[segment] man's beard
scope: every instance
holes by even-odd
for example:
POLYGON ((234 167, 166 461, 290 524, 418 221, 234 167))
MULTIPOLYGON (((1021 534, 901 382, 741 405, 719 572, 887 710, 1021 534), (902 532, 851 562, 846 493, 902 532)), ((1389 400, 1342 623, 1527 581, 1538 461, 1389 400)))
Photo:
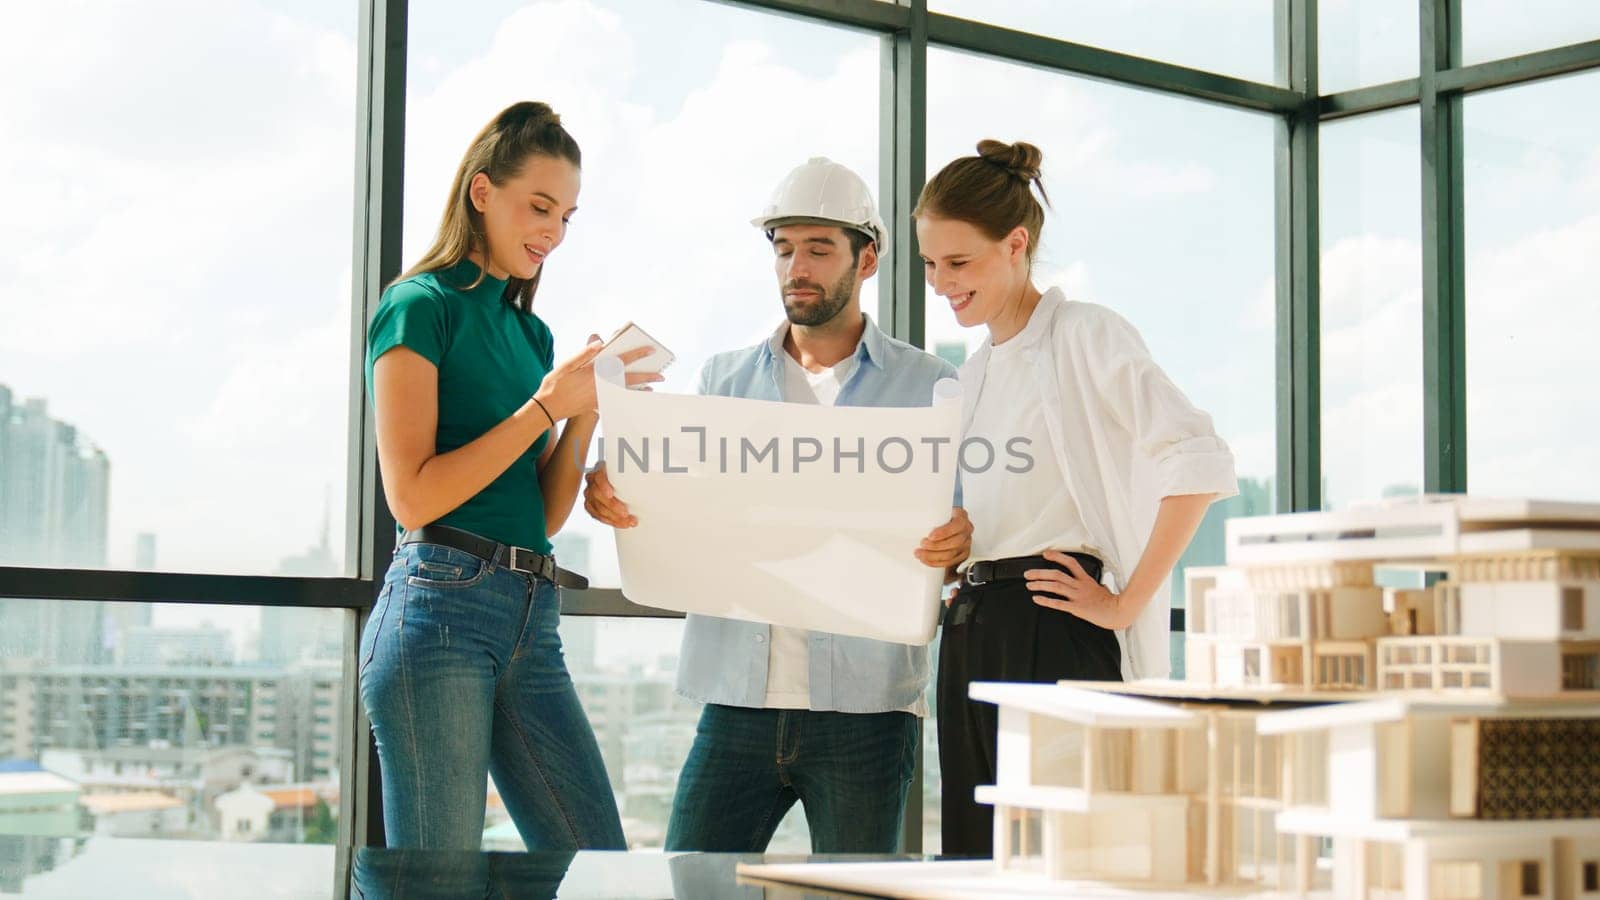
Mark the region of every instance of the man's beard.
POLYGON ((852 266, 831 288, 825 289, 818 283, 792 280, 784 284, 783 291, 802 289, 816 291, 819 297, 814 304, 807 306, 793 304, 785 295, 784 302, 787 317, 792 324, 807 327, 818 327, 826 324, 836 317, 848 304, 854 287, 856 269, 852 266))

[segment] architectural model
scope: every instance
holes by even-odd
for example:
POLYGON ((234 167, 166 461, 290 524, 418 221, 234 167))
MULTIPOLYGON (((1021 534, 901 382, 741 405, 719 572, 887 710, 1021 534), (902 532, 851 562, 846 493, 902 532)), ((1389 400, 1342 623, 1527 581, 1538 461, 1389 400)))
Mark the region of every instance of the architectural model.
MULTIPOLYGON (((1600 505, 1456 498, 1421 498, 1380 507, 1230 520, 1225 567, 1187 570, 1186 680, 1093 685, 973 684, 971 695, 1000 706, 996 785, 978 788, 977 799, 995 806, 995 857, 984 874, 958 863, 899 864, 905 886, 890 895, 907 897, 1093 895, 1097 884, 1123 891, 1424 900, 1600 897, 1600 505), (960 890, 927 876, 938 867, 961 865, 960 890)), ((761 867, 757 877, 799 881, 803 867, 761 867)), ((883 874, 855 868, 856 883, 884 890, 883 874)))

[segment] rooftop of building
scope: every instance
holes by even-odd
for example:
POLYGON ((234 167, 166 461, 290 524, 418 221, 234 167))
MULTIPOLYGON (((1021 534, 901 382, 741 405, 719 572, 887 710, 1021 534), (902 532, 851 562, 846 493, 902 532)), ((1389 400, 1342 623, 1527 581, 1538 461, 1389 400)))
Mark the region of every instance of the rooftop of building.
POLYGON ((97 816, 121 813, 146 812, 183 808, 183 802, 168 794, 155 791, 140 791, 124 793, 96 793, 83 795, 78 802, 97 816))

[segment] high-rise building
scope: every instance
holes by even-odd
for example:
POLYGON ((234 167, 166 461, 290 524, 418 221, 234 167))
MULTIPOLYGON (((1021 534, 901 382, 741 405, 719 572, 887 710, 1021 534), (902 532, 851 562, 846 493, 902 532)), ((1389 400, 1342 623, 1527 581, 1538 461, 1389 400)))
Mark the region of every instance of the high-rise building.
MULTIPOLYGON (((89 443, 75 426, 50 417, 46 400, 33 397, 19 404, 9 388, 0 384, 0 564, 78 568, 104 568, 107 556, 110 462, 103 450, 89 443)), ((15 656, 89 662, 109 660, 103 604, 95 602, 30 603, 0 599, 4 650, 15 656)))
POLYGON ((153 571, 156 567, 156 534, 147 532, 142 532, 136 535, 135 558, 134 569, 141 571, 153 571))
POLYGON ((29 659, 82 664, 108 662, 113 658, 114 633, 107 620, 107 608, 114 605, 96 601, 77 601, 17 599, 0 597, 0 657, 18 660, 29 659))
POLYGON ((280 748, 293 754, 295 777, 307 780, 329 780, 338 766, 340 664, 308 661, 289 666, 92 666, 52 665, 16 669, 0 667, 0 740, 0 750, 21 758, 35 758, 50 749, 98 750, 151 746, 178 748, 229 747, 280 748))
MULTIPOLYGON (((141 602, 109 602, 100 604, 101 616, 100 620, 102 653, 101 662, 107 662, 124 659, 126 655, 125 647, 128 636, 138 629, 151 627, 154 604, 141 602)), ((52 662, 67 663, 74 661, 69 659, 59 659, 52 662)))
MULTIPOLYGON (((323 609, 314 610, 302 607, 264 607, 261 612, 261 627, 258 650, 259 662, 271 664, 284 664, 303 659, 336 660, 342 656, 342 630, 335 621, 343 614, 343 610, 323 609)), ((301 554, 283 559, 278 565, 277 575, 305 577, 331 577, 339 574, 339 566, 332 553, 330 527, 326 521, 319 543, 301 554)))
POLYGON ((170 666, 226 666, 234 664, 234 653, 229 632, 213 627, 162 627, 142 625, 132 627, 123 632, 118 655, 119 664, 131 666, 163 665, 170 666))
POLYGON ((102 567, 106 564, 110 463, 104 451, 86 441, 75 426, 51 418, 44 398, 31 398, 18 405, 10 389, 0 384, 0 562, 39 566, 102 567))
POLYGON ((35 694, 28 668, 29 662, 0 653, 0 759, 34 759, 36 742, 34 735, 35 716, 34 711, 35 694))
POLYGON ((263 713, 259 720, 264 729, 256 734, 256 746, 275 746, 293 752, 297 779, 313 781, 326 781, 334 778, 338 767, 341 702, 342 663, 337 660, 304 660, 279 669, 278 677, 260 679, 263 713))

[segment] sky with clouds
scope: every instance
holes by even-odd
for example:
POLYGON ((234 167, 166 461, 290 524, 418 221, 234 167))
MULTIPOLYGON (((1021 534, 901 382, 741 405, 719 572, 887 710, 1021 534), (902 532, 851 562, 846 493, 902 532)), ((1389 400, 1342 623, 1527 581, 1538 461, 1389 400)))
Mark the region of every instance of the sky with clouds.
MULTIPOLYGON (((130 566, 136 532, 156 532, 162 569, 266 574, 316 541, 325 520, 345 522, 352 356, 350 282, 355 8, 301 1, 162 0, 138 6, 68 2, 22 6, 5 13, 13 51, 0 58, 0 379, 21 397, 39 397, 108 453, 112 466, 110 566, 130 566)), ((472 133, 508 102, 531 97, 551 101, 585 149, 584 189, 570 238, 551 261, 537 308, 556 332, 561 355, 633 318, 679 354, 667 389, 688 390, 700 360, 768 333, 781 315, 767 243, 748 223, 784 172, 810 155, 830 155, 877 183, 879 43, 871 36, 698 0, 553 0, 459 4, 414 0, 411 17, 404 253, 412 261, 430 238, 453 168, 472 133)), ((1239 453, 1241 475, 1270 477, 1273 464, 1273 123, 1271 118, 934 49, 929 54, 929 165, 936 168, 987 136, 1039 144, 1054 203, 1041 250, 1041 280, 1122 311, 1239 453)), ((1586 74, 1467 99, 1470 459, 1474 486, 1488 492, 1600 497, 1590 449, 1600 434, 1587 352, 1599 330, 1600 124, 1575 112, 1594 105, 1600 74, 1586 74)), ((1416 112, 1402 110, 1328 126, 1323 133, 1324 442, 1329 500, 1340 504, 1421 480, 1420 243, 1416 112)), ((935 0, 932 8, 1256 79, 1273 78, 1271 3, 1257 0, 1008 3, 935 0)), ((1414 75, 1415 26, 1384 0, 1323 0, 1323 82, 1340 87, 1414 75)), ((1541 0, 1542 19, 1506 2, 1463 0, 1468 59, 1600 36, 1594 4, 1541 0)), ((930 294, 928 339, 975 341, 930 294)), ((576 514, 573 529, 593 536, 598 581, 608 580, 610 536, 576 514)))

